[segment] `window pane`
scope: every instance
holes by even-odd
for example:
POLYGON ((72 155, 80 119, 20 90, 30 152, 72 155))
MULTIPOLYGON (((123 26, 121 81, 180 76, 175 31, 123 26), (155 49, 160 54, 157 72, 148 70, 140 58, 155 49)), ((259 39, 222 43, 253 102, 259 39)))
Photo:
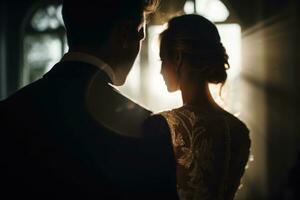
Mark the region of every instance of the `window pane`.
POLYGON ((58 61, 59 61, 62 55, 62 45, 61 41, 57 36, 48 34, 41 34, 39 35, 26 36, 24 40, 24 67, 23 84, 27 84, 39 78, 46 72, 58 61))
POLYGON ((196 0, 196 12, 201 15, 214 22, 225 22, 229 15, 229 12, 225 5, 219 0, 196 0))
POLYGON ((61 26, 63 26, 63 22, 61 12, 62 8, 61 5, 49 5, 48 7, 39 9, 33 16, 31 20, 31 25, 33 29, 39 32, 42 32, 48 30, 54 30, 60 27, 61 26))

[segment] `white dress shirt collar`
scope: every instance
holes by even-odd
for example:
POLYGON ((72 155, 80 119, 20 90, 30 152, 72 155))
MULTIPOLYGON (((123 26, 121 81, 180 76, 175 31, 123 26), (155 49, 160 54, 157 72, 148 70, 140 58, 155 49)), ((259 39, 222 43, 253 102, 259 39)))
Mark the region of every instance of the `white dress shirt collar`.
POLYGON ((99 58, 90 54, 81 52, 68 52, 62 57, 61 61, 78 61, 87 63, 98 67, 99 69, 104 71, 108 76, 111 80, 113 85, 115 82, 115 74, 113 70, 109 65, 99 58))

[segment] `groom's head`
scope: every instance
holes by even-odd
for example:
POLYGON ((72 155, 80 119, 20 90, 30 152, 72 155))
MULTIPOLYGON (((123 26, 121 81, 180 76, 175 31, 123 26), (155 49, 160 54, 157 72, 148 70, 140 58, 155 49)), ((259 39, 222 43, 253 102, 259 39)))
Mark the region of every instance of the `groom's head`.
POLYGON ((121 79, 119 85, 123 84, 127 76, 140 49, 140 43, 144 38, 144 25, 146 15, 152 12, 156 9, 159 0, 100 0, 96 1, 80 0, 63 0, 63 18, 67 32, 68 44, 71 50, 80 47, 94 51, 103 50, 101 51, 107 53, 106 57, 112 56, 114 59, 105 60, 116 70, 121 71, 121 79))

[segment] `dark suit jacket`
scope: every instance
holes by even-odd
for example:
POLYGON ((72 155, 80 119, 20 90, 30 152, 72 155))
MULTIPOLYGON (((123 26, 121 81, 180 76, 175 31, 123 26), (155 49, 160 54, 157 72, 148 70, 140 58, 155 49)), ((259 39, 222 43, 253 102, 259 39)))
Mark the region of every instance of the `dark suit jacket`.
POLYGON ((1 175, 0 180, 5 186, 0 189, 12 195, 20 194, 34 198, 44 199, 48 197, 54 199, 83 195, 84 199, 92 198, 103 199, 177 199, 175 167, 168 126, 162 118, 155 116, 150 117, 151 113, 120 94, 109 85, 109 79, 106 74, 94 66, 81 62, 61 62, 56 65, 41 79, 27 86, 0 103, 1 137, 0 141, 1 155, 1 175))

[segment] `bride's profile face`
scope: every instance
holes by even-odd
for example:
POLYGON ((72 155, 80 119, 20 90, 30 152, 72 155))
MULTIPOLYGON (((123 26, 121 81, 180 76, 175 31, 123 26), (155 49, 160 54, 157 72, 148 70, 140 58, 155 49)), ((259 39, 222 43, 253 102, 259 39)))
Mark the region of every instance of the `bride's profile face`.
POLYGON ((173 92, 179 89, 178 79, 178 75, 176 71, 176 67, 174 63, 174 62, 171 61, 171 59, 167 58, 165 50, 161 47, 160 52, 160 58, 162 62, 161 67, 161 73, 164 79, 166 85, 169 92, 173 92))

